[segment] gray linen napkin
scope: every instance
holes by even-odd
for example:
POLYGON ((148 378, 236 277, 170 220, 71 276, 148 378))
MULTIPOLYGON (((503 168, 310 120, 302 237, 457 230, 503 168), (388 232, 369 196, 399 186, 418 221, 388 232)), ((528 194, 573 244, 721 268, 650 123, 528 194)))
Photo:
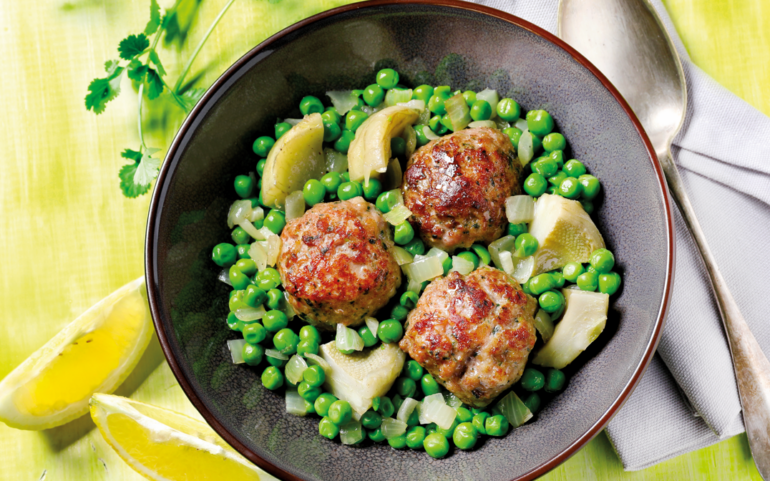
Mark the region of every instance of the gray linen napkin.
MULTIPOLYGON (((674 142, 673 153, 711 248, 742 312, 764 351, 770 354, 770 324, 764 322, 765 276, 770 270, 770 256, 765 253, 770 234, 770 119, 719 85, 691 62, 662 4, 657 0, 652 0, 681 56, 688 85, 688 110, 685 124, 674 142)), ((656 356, 639 384, 624 406, 608 425, 607 432, 626 469, 638 470, 686 452, 704 447, 744 431, 739 400, 727 344, 705 270, 680 215, 676 210, 677 250, 675 278, 667 321, 656 356)), ((477 0, 482 4, 515 14, 556 34, 558 0, 477 0)))

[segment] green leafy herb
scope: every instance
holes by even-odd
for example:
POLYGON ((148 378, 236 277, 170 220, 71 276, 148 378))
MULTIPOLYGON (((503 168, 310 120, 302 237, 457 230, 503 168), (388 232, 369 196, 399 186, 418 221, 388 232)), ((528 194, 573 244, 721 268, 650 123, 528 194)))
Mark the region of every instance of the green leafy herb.
POLYGON ((131 35, 120 41, 118 49, 120 57, 126 60, 131 60, 145 51, 150 45, 148 38, 147 38, 143 32, 138 35, 131 35))

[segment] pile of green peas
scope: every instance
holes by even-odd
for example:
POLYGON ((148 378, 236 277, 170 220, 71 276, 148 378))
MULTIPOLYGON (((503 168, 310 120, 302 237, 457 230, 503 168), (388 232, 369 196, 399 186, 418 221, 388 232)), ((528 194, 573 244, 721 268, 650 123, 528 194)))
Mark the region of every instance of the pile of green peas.
MULTIPOLYGON (((259 272, 248 251, 253 238, 240 226, 231 231, 231 242, 220 243, 212 249, 212 260, 227 271, 233 290, 229 293, 227 326, 244 337, 242 356, 247 365, 262 368, 261 381, 265 388, 275 391, 290 384, 304 400, 306 414, 315 413, 321 418, 318 425, 319 434, 328 439, 336 439, 342 426, 353 418, 350 403, 322 390, 327 375, 319 365, 311 365, 305 369, 299 382, 293 386, 283 371, 287 361, 265 355, 266 348, 273 348, 286 356, 318 353, 319 345, 332 339, 314 327, 289 318, 279 272, 271 266, 259 272), (245 323, 234 316, 237 309, 264 306, 266 312, 260 320, 245 323)), ((509 422, 494 405, 481 409, 466 406, 448 392, 414 360, 408 359, 388 394, 374 399, 372 407, 360 419, 367 438, 376 443, 386 442, 394 449, 421 449, 434 458, 446 457, 452 444, 462 450, 473 449, 482 435, 502 437, 510 430, 509 422), (443 429, 434 424, 420 425, 416 409, 408 420, 406 433, 386 440, 381 430, 382 418, 394 417, 406 398, 418 399, 441 392, 458 413, 450 429, 443 429)), ((545 152, 528 166, 532 172, 524 181, 524 190, 535 198, 547 192, 580 201, 589 215, 593 210, 592 200, 599 194, 600 184, 578 160, 562 161, 567 142, 561 133, 553 132, 553 120, 546 110, 526 112, 527 129, 533 134, 535 153, 545 152)), ((614 257, 607 248, 593 251, 588 264, 570 263, 560 270, 535 276, 522 286, 524 292, 537 297, 541 308, 556 319, 564 310, 564 299, 559 290, 568 282, 577 284, 579 289, 614 294, 620 286, 620 276, 613 271, 614 257)), ((380 107, 389 89, 404 89, 395 70, 387 68, 376 72, 376 83, 354 93, 357 97, 357 104, 343 116, 314 96, 303 97, 298 107, 302 114, 320 113, 323 121, 325 146, 346 154, 356 131, 367 118, 366 107, 380 107)), ((384 214, 394 209, 398 196, 396 192, 385 191, 379 179, 371 179, 365 184, 351 180, 348 172, 328 172, 319 179, 308 179, 302 190, 305 203, 311 207, 319 203, 363 197, 384 214)), ((420 85, 412 90, 412 99, 424 100, 432 115, 426 124, 414 126, 419 146, 429 143, 425 128, 440 136, 453 130, 444 104, 451 96, 461 93, 475 122, 493 118, 492 106, 471 90, 454 92, 447 86, 420 85)), ((419 292, 405 290, 388 304, 390 318, 380 322, 376 337, 365 324, 357 330, 367 348, 381 343, 398 343, 404 334, 404 322, 419 300, 419 292)), ((274 136, 259 136, 251 146, 257 156, 256 175, 237 175, 234 181, 234 189, 238 198, 250 200, 252 207, 266 207, 261 198, 261 179, 268 154, 277 140, 291 128, 290 124, 278 121, 274 128, 274 136)), ((534 413, 540 408, 542 392, 553 394, 562 390, 566 379, 562 371, 527 368, 514 390, 522 394, 523 403, 534 413)), ((516 148, 522 131, 508 123, 518 121, 523 110, 512 98, 502 98, 494 108, 498 123, 516 148)), ((394 242, 413 255, 424 255, 428 249, 407 221, 393 227, 394 242)), ((509 224, 506 234, 515 236, 516 256, 525 257, 534 254, 539 246, 525 224, 509 224)), ((478 267, 492 263, 486 246, 475 244, 454 254, 478 267)), ((253 222, 256 229, 266 227, 279 236, 287 223, 283 210, 269 209, 264 219, 253 222)), ((405 162, 405 139, 395 137, 391 142, 392 155, 405 162)), ((443 263, 444 276, 453 268, 451 255, 443 263)))

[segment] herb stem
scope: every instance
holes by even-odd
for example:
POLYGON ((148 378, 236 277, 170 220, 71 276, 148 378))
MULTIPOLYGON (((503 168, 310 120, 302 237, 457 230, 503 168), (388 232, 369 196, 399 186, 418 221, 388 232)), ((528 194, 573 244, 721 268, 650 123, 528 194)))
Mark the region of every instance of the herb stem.
POLYGON ((197 56, 215 28, 221 19, 233 3, 236 0, 229 0, 227 4, 223 8, 213 22, 204 36, 199 43, 185 66, 172 91, 174 93, 178 92, 182 85, 184 80, 197 56))
POLYGON ((147 148, 144 140, 143 133, 142 120, 142 116, 143 96, 144 82, 142 82, 139 87, 138 94, 138 131, 141 144, 141 150, 144 152, 147 148))
POLYGON ((185 112, 189 112, 188 108, 175 91, 167 84, 165 80, 161 77, 161 80, 163 84, 169 91, 172 96, 176 102, 185 112))

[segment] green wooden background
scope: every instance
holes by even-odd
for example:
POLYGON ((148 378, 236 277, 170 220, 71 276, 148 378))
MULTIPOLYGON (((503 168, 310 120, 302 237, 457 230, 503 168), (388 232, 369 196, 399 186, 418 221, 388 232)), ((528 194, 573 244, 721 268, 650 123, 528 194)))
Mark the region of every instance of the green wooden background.
MULTIPOLYGON (((0 57, 3 63, 3 92, 0 96, 0 136, 3 153, 0 163, 0 250, 2 257, 0 276, 0 378, 8 373, 72 319, 113 290, 142 274, 144 233, 149 197, 128 201, 119 193, 117 171, 124 162, 118 154, 125 147, 137 148, 135 95, 124 80, 124 93, 98 118, 82 107, 88 81, 101 74, 103 61, 116 57, 117 42, 127 34, 141 31, 148 17, 148 0, 0 0, 0 57)), ((668 7, 694 61, 724 85, 770 115, 770 5, 767 0, 733 0, 729 2, 704 2, 697 0, 667 0, 668 7)), ((105 444, 87 416, 65 426, 42 432, 15 431, 0 424, 0 480, 17 480, 54 480, 140 480, 105 444)), ((601 479, 645 480, 660 479, 759 479, 743 435, 637 473, 625 473, 603 433, 563 465, 542 478, 548 480, 601 479)), ((346 0, 282 0, 275 5, 265 0, 238 0, 221 23, 194 66, 202 71, 201 85, 208 85, 231 63, 259 41, 306 16, 343 4, 346 0)), ((139 366, 117 393, 199 417, 176 382, 155 340, 139 366)), ((225 0, 204 0, 186 47, 165 49, 162 56, 171 79, 225 0)), ((166 147, 183 117, 172 107, 145 118, 152 131, 147 144, 166 147)))

